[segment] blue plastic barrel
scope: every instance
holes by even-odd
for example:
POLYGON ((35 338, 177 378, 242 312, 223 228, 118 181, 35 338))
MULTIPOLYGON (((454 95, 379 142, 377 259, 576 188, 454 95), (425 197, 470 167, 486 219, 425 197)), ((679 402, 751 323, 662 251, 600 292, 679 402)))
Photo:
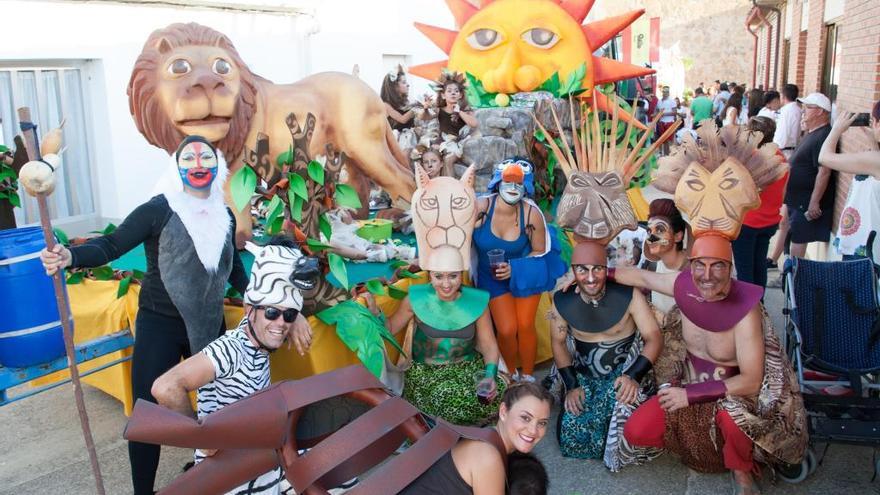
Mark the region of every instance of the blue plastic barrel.
POLYGON ((39 253, 46 246, 40 227, 27 227, 15 229, 0 230, 0 316, 0 365, 8 367, 26 367, 48 362, 65 355, 62 329, 51 276, 47 276, 39 258, 39 253))

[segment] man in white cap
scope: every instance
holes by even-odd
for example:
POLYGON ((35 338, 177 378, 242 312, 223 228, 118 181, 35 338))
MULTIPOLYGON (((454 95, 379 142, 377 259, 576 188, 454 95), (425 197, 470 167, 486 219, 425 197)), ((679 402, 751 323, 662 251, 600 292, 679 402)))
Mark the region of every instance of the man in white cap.
MULTIPOLYGON (((180 363, 157 379, 153 384, 152 393, 159 404, 186 415, 192 415, 189 393, 197 390, 198 416, 200 418, 268 387, 270 383, 269 354, 280 347, 290 337, 301 355, 309 350, 312 332, 309 323, 300 312, 304 301, 300 291, 313 288, 319 272, 316 259, 304 257, 291 240, 278 238, 262 248, 257 248, 248 286, 244 296, 245 316, 237 328, 226 333, 206 346, 202 351, 180 363)), ((285 494, 290 488, 279 467, 237 488, 229 493, 244 494, 285 494)), ((214 455, 215 451, 195 450, 195 460, 197 464, 207 456, 214 455)))
POLYGON ((835 190, 833 186, 835 173, 830 169, 820 165, 818 158, 821 148, 831 129, 830 123, 831 101, 822 93, 812 93, 806 97, 798 99, 803 108, 802 122, 805 133, 800 143, 791 155, 789 162, 791 170, 784 199, 788 214, 791 244, 790 250, 791 256, 804 257, 807 245, 811 242, 829 242, 832 225, 835 190))

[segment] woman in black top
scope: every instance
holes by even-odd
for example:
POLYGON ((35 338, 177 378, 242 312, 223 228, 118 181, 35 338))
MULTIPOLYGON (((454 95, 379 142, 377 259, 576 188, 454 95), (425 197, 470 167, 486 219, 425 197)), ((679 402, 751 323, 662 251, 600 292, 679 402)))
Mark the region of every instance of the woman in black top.
MULTIPOLYGON (((156 402, 150 391, 154 380, 181 360, 199 351, 224 331, 223 302, 227 280, 241 293, 245 291, 248 279, 234 245, 235 219, 225 205, 223 186, 228 172, 223 158, 206 139, 199 136, 189 136, 182 142, 172 160, 172 168, 159 187, 160 193, 135 209, 114 232, 68 249, 58 243, 52 252, 43 250, 41 258, 48 275, 66 267, 92 267, 110 263, 143 242, 147 260, 147 270, 141 284, 132 361, 132 389, 134 398, 156 402)), ((160 450, 158 445, 129 442, 129 451, 135 495, 152 494, 160 450)))
MULTIPOLYGON (((521 473, 508 472, 505 479, 506 462, 495 447, 485 442, 462 439, 422 475, 401 491, 401 495, 495 495, 504 493, 506 481, 519 474, 526 476, 541 475, 540 470, 525 470, 521 473)), ((540 384, 520 381, 510 386, 503 395, 496 429, 508 454, 515 452, 529 453, 544 436, 550 419, 550 410, 553 398, 540 384)))

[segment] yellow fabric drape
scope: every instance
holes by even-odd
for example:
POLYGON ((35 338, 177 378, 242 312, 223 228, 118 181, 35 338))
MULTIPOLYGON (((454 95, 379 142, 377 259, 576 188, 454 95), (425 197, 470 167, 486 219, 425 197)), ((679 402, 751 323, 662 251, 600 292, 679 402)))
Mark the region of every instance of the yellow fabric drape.
MULTIPOLYGON (((126 295, 117 299, 118 282, 85 280, 82 284, 67 286, 74 323, 74 340, 78 344, 128 328, 134 332, 137 310, 137 302, 140 286, 132 285, 126 295)), ((313 315, 309 320, 313 330, 312 350, 304 356, 300 356, 295 349, 282 348, 270 355, 272 382, 290 379, 297 379, 358 363, 358 358, 336 336, 335 327, 326 325, 313 315)), ((130 415, 133 405, 131 386, 131 362, 127 361, 83 378, 83 382, 98 388, 123 402, 125 415, 130 415)), ((538 334, 538 363, 553 357, 550 345, 549 329, 545 315, 550 306, 549 294, 544 294, 535 317, 538 334)), ((80 365, 80 370, 85 371, 130 354, 131 348, 115 352, 80 365)), ((225 306, 224 311, 227 328, 236 328, 244 316, 243 307, 225 306)), ((388 296, 378 296, 377 303, 387 315, 393 314, 401 302, 388 296)), ((68 377, 67 371, 60 371, 30 382, 35 386, 44 385, 68 377)), ((413 283, 424 283, 428 280, 424 277, 417 279, 405 279, 398 282, 397 287, 405 290, 413 283)), ((389 353, 392 360, 396 359, 396 350, 389 346, 389 353)), ((397 337, 401 342, 404 336, 402 331, 397 337)))

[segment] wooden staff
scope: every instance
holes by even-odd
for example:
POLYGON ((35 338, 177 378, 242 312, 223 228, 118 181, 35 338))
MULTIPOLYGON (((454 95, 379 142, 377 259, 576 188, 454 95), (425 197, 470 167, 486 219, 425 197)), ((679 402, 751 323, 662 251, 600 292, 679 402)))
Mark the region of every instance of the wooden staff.
MULTIPOLYGON (((96 451, 85 406, 81 384, 76 361, 68 301, 64 289, 64 282, 62 270, 57 270, 53 276, 53 282, 56 302, 60 315, 67 358, 82 430, 89 455, 92 471, 95 478, 97 493, 101 495, 105 494, 104 486, 96 451)), ((29 108, 23 107, 18 109, 19 120, 28 154, 30 160, 41 160, 41 156, 29 108)), ((46 193, 36 193, 36 197, 38 205, 42 230, 47 249, 52 250, 56 244, 49 216, 46 193)))

